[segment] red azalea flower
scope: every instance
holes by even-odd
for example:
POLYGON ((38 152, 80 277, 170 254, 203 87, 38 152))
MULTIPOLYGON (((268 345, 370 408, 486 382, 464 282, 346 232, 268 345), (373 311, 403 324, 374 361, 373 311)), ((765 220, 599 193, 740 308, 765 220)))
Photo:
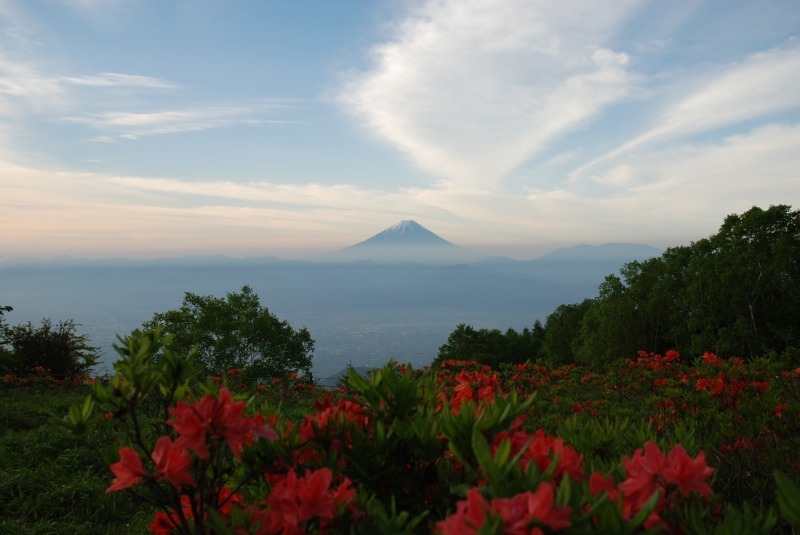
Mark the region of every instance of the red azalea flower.
POLYGON ((200 459, 206 459, 210 456, 206 443, 206 432, 211 426, 208 399, 212 397, 208 395, 199 402, 190 404, 179 401, 177 407, 168 409, 174 419, 168 422, 180 435, 176 442, 180 448, 192 450, 200 459))
POLYGON ((483 497, 478 489, 473 487, 468 492, 465 500, 459 501, 456 505, 456 512, 448 517, 444 520, 437 523, 437 529, 443 535, 477 535, 480 529, 485 521, 489 505, 483 497))
POLYGON ((111 486, 106 489, 106 493, 112 492, 133 486, 140 481, 142 476, 146 473, 143 468, 142 462, 137 452, 129 447, 123 447, 119 452, 121 460, 109 466, 115 477, 111 486))
POLYGON ((149 531, 158 535, 170 535, 180 524, 170 516, 161 511, 155 512, 153 523, 150 524, 149 531))
POLYGON ((511 499, 497 499, 492 501, 492 509, 500 514, 503 520, 503 533, 509 535, 528 535, 530 531, 530 526, 536 523, 545 525, 554 531, 570 527, 571 508, 554 508, 554 489, 551 483, 541 482, 535 493, 527 492, 518 494, 511 499))
POLYGON ((656 478, 666 466, 667 460, 655 442, 649 441, 645 443, 644 454, 641 449, 636 449, 632 458, 624 457, 623 463, 626 469, 627 480, 620 483, 619 487, 627 501, 632 501, 638 511, 660 486, 656 478))
POLYGON ((244 498, 242 494, 233 492, 229 487, 221 487, 218 497, 217 512, 225 518, 229 517, 234 506, 234 505, 241 509, 244 502, 244 498))
POLYGON ((300 505, 298 513, 303 520, 315 517, 323 519, 333 519, 336 515, 336 509, 332 493, 329 492, 329 488, 332 481, 332 472, 329 470, 320 470, 306 475, 304 488, 300 497, 300 505))
POLYGON ((675 445, 668 455, 668 465, 662 472, 664 479, 667 483, 677 485, 680 491, 684 496, 688 496, 692 491, 706 498, 710 496, 713 492, 711 488, 706 481, 715 470, 707 466, 704 452, 700 452, 696 458, 692 459, 681 445, 675 445))
POLYGON ((572 446, 564 444, 563 439, 546 434, 540 429, 531 435, 523 431, 503 431, 497 434, 490 445, 494 454, 502 442, 508 439, 511 443, 511 457, 515 456, 524 450, 519 462, 522 470, 526 470, 531 461, 535 462, 542 473, 557 459, 555 469, 553 473, 553 480, 560 480, 566 473, 573 481, 582 482, 584 478, 582 464, 583 456, 578 454, 572 446))
POLYGON ((278 435, 263 426, 262 421, 243 415, 245 405, 243 401, 234 402, 228 388, 221 388, 218 399, 209 394, 203 397, 199 402, 187 403, 179 402, 177 407, 169 409, 174 419, 168 422, 180 435, 174 446, 181 449, 191 449, 200 459, 206 459, 210 456, 206 441, 207 437, 225 439, 235 458, 239 459, 242 446, 256 437, 276 439, 278 435))
POLYGON ((305 477, 299 478, 293 470, 288 473, 285 478, 275 484, 266 502, 270 507, 265 519, 268 533, 304 533, 301 523, 316 518, 320 519, 321 526, 336 518, 339 508, 349 505, 355 495, 355 490, 350 488, 350 480, 344 477, 344 482, 334 491, 330 487, 333 477, 332 471, 326 467, 313 472, 306 472, 305 477))
POLYGON ((590 475, 589 482, 589 486, 593 497, 597 497, 604 492, 606 492, 610 501, 615 502, 618 498, 618 492, 616 482, 612 476, 604 477, 599 472, 595 472, 590 475))
POLYGON ((192 460, 187 451, 176 447, 168 436, 162 436, 158 440, 152 454, 152 458, 156 464, 156 478, 165 477, 176 489, 180 489, 184 485, 194 486, 195 482, 189 470, 192 460))

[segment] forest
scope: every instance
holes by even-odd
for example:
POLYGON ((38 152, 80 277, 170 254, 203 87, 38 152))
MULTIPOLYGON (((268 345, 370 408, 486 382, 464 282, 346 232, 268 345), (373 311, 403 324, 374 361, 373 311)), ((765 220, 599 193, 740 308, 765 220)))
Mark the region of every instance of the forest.
POLYGON ((640 350, 663 354, 671 349, 689 357, 711 352, 719 356, 749 359, 768 355, 800 364, 800 212, 785 204, 764 208, 754 207, 743 213, 728 215, 716 234, 687 245, 669 248, 659 257, 627 263, 615 274, 609 274, 601 284, 596 298, 558 306, 545 320, 521 331, 475 328, 463 324, 456 327, 439 351, 436 362, 451 359, 469 359, 488 364, 521 363, 530 360, 540 360, 554 364, 581 364, 597 369, 605 368, 622 355, 631 355, 640 350))

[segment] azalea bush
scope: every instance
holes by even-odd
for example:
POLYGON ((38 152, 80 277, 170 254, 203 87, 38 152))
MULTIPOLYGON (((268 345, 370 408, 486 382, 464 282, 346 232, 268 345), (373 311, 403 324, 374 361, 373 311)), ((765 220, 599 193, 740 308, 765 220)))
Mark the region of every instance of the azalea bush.
POLYGON ((547 367, 528 362, 495 371, 475 363, 443 360, 437 368, 419 370, 392 362, 364 378, 353 371, 336 391, 289 384, 263 384, 244 388, 236 372, 199 382, 192 355, 176 355, 169 350, 168 338, 156 329, 124 340, 113 378, 96 384, 83 405, 73 407, 62 424, 80 432, 111 420, 121 427, 123 439, 108 451, 111 478, 106 493, 129 493, 157 508, 149 530, 154 533, 370 533, 490 534, 687 532, 696 533, 764 533, 800 525, 797 413, 800 408, 800 370, 782 369, 767 361, 748 364, 734 360, 723 361, 709 354, 689 365, 676 354, 641 354, 603 375, 574 366, 547 367), (305 396, 311 404, 306 412, 287 411, 286 397, 305 396))

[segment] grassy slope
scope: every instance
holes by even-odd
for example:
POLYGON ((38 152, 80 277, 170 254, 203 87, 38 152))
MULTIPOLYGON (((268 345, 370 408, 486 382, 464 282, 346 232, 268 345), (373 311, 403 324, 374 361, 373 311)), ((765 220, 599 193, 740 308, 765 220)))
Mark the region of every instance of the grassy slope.
POLYGON ((111 476, 98 450, 114 446, 116 433, 109 428, 90 432, 83 438, 74 436, 68 431, 48 422, 48 411, 63 416, 71 404, 81 402, 88 392, 84 390, 32 390, 0 388, 0 505, 0 534, 112 534, 145 533, 153 517, 149 506, 134 503, 126 493, 105 494, 104 490, 110 484, 111 476))

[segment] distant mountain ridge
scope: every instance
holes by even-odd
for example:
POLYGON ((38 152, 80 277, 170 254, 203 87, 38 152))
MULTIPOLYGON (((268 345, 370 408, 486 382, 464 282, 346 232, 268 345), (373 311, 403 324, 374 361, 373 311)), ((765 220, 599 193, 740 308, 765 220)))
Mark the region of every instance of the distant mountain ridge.
POLYGON ((626 264, 633 261, 641 261, 660 256, 664 251, 649 245, 632 243, 609 243, 598 245, 590 245, 584 244, 558 249, 531 260, 516 260, 499 257, 488 258, 474 264, 502 272, 532 275, 554 282, 566 284, 577 284, 593 281, 601 282, 605 275, 618 274, 620 269, 626 264))
POLYGON ((631 243, 622 243, 615 242, 599 245, 582 244, 570 247, 560 248, 532 260, 539 263, 550 262, 573 261, 585 259, 617 261, 622 258, 643 259, 662 255, 663 251, 650 245, 631 243))

